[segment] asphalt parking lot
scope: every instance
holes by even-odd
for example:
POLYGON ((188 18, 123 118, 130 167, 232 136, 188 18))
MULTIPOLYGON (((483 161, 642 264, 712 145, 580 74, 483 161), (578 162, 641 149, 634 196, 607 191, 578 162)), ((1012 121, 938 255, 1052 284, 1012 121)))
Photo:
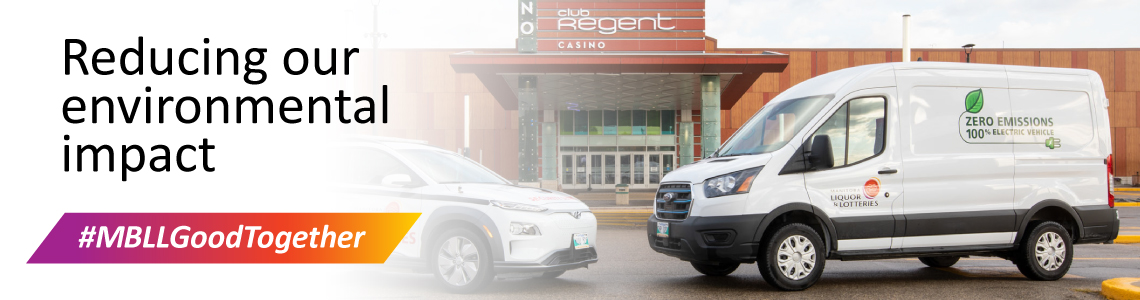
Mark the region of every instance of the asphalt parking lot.
MULTIPOLYGON (((510 299, 648 298, 659 299, 712 298, 795 299, 807 298, 830 299, 929 299, 933 298, 976 299, 1103 299, 1099 294, 1101 281, 1117 277, 1140 277, 1140 244, 1076 245, 1074 262, 1066 278, 1051 282, 1032 281, 1023 277, 1011 262, 992 257, 973 257, 964 259, 951 268, 928 268, 915 259, 900 259, 865 261, 828 261, 822 278, 815 286, 803 292, 782 292, 770 287, 763 281, 755 264, 743 265, 729 277, 704 277, 687 263, 652 251, 647 245, 644 228, 602 228, 598 237, 599 262, 588 269, 573 270, 556 279, 502 279, 494 281, 485 291, 470 295, 451 295, 440 290, 430 275, 389 272, 371 267, 363 267, 353 270, 350 279, 368 287, 366 295, 396 298, 475 298, 510 299)), ((1140 234, 1140 207, 1121 207, 1122 230, 1140 234)))

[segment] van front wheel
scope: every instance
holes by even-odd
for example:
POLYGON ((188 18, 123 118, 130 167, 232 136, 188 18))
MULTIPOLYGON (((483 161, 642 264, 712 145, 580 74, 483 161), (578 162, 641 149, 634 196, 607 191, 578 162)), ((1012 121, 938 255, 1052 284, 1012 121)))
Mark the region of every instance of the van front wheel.
POLYGON ((768 284, 782 290, 794 291, 803 290, 813 285, 820 277, 824 268, 826 259, 822 241, 818 234, 809 226, 799 223, 792 223, 781 227, 770 235, 765 241, 758 260, 758 268, 763 277, 768 284))
POLYGON ((1073 256, 1071 239, 1068 233, 1060 224, 1050 221, 1035 224, 1021 242, 1021 246, 1012 257, 1020 272, 1027 277, 1034 280, 1051 281, 1060 279, 1065 275, 1070 267, 1073 256))

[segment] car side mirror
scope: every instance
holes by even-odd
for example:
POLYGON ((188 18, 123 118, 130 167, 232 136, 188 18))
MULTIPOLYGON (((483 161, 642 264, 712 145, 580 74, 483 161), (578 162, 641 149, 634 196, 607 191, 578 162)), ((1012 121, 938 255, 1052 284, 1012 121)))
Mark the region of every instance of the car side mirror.
POLYGON ((811 169, 826 169, 834 166, 834 162, 830 140, 827 135, 817 135, 812 139, 812 143, 809 154, 808 159, 811 169))
POLYGON ((385 176, 381 179, 381 185, 385 186, 394 187, 405 187, 412 186, 413 182, 410 176, 406 174, 393 174, 385 176))

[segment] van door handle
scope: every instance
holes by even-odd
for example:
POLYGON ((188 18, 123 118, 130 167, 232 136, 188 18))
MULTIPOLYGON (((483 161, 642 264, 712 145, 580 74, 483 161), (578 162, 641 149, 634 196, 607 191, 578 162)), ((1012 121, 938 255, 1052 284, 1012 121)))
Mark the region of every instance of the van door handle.
POLYGON ((896 169, 883 169, 878 171, 878 174, 893 174, 898 173, 898 170, 896 169))

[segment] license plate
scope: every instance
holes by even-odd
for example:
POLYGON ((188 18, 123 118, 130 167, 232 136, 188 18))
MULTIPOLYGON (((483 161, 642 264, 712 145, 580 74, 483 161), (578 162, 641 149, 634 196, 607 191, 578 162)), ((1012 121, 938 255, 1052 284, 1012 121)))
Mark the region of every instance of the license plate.
POLYGON ((659 237, 668 238, 669 236, 669 223, 665 222, 658 222, 657 225, 657 236, 659 237))
POLYGON ((573 235, 572 242, 573 242, 573 246, 575 250, 589 248, 590 245, 587 233, 578 233, 573 235))

